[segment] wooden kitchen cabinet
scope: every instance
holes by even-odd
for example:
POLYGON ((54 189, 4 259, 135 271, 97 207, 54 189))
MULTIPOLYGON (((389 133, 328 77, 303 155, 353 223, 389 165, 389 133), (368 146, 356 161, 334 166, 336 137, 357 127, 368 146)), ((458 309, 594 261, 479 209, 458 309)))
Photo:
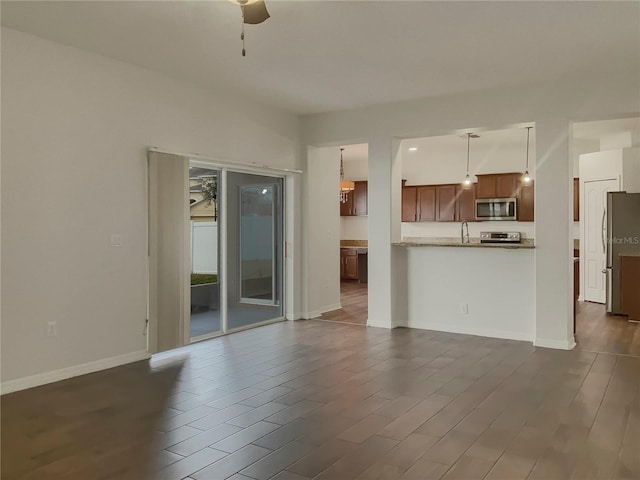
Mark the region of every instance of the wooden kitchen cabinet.
POLYGON ((496 186, 496 192, 497 198, 516 198, 519 188, 521 182, 522 174, 520 173, 513 173, 511 174, 501 174, 495 176, 496 186))
POLYGON ((477 174, 478 180, 477 185, 476 198, 482 199, 503 198, 516 198, 520 185, 522 173, 505 173, 503 174, 477 174))
POLYGON ((532 180, 529 185, 525 184, 520 186, 517 195, 517 220, 524 222, 534 222, 534 183, 532 180))
POLYGON ((470 222, 476 220, 475 213, 476 183, 469 186, 457 185, 456 190, 457 199, 456 206, 456 220, 461 222, 465 221, 470 222))
POLYGON ((357 249, 353 248, 341 248, 340 255, 340 275, 341 279, 349 279, 358 280, 358 258, 357 249))
POLYGON ((630 255, 620 255, 620 307, 623 312, 628 315, 629 320, 636 321, 640 321, 640 297, 638 294, 638 285, 640 285, 640 255, 630 255))
POLYGON ((354 206, 354 192, 352 191, 346 193, 346 202, 340 202, 340 216, 353 216, 354 206))
POLYGON ((368 183, 365 181, 356 181, 355 184, 355 188, 353 192, 353 211, 352 215, 361 216, 366 216, 368 213, 368 183))
POLYGON ((402 222, 417 222, 417 187, 413 186, 408 186, 410 187, 403 186, 402 191, 402 222))
POLYGON ((436 221, 443 222, 451 222, 456 220, 456 185, 438 185, 436 188, 436 221))
POLYGON ((573 181, 573 218, 575 222, 580 221, 579 207, 580 209, 580 185, 579 178, 574 178, 573 181))
POLYGON ((485 175, 477 175, 478 179, 476 189, 476 198, 481 199, 487 199, 498 198, 496 194, 496 175, 492 174, 487 174, 485 175))
POLYGON ((436 186, 422 186, 417 188, 417 213, 418 221, 436 221, 436 186))
POLYGON ((347 201, 340 204, 340 216, 364 216, 368 214, 368 182, 364 181, 354 182, 354 190, 346 193, 347 201))

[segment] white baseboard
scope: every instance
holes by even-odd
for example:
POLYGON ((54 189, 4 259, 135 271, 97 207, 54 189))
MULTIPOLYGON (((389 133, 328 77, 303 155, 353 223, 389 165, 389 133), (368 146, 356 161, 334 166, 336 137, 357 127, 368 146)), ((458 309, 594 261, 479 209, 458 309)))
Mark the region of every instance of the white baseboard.
POLYGON ((369 327, 379 328, 390 329, 396 328, 398 326, 389 322, 379 321, 368 319, 367 320, 366 326, 369 327))
POLYGON ((305 313, 301 318, 307 319, 311 319, 316 318, 320 316, 324 313, 336 310, 341 309, 342 307, 341 303, 336 303, 338 304, 328 305, 316 310, 305 313))
POLYGON ((536 347, 566 350, 572 350, 576 345, 573 335, 570 339, 566 340, 544 339, 540 338, 536 338, 533 343, 536 347))
POLYGON ((0 394, 2 395, 43 385, 78 376, 95 372, 138 361, 149 359, 151 355, 145 350, 144 350, 98 360, 82 364, 17 379, 7 381, 0 384, 0 394))
POLYGON ((532 342, 532 336, 522 332, 517 332, 477 328, 470 328, 456 325, 441 323, 423 323, 407 322, 407 327, 412 328, 430 330, 451 333, 471 335, 494 338, 532 342))

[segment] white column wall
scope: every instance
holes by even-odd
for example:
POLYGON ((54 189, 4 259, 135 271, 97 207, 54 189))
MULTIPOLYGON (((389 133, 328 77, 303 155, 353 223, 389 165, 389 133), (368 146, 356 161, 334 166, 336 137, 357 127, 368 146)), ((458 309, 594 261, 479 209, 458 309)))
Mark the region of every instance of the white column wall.
POLYGON ((400 142, 384 135, 372 137, 369 143, 368 216, 369 220, 368 259, 368 316, 367 325, 388 328, 394 328, 392 292, 392 280, 393 276, 392 265, 392 249, 391 244, 393 237, 399 238, 399 218, 393 207, 399 207, 398 199, 400 180, 400 170, 396 164, 396 156, 400 142), (398 224, 394 229, 394 220, 398 224))
POLYGON ((315 148, 311 147, 307 150, 304 216, 306 231, 304 239, 305 247, 304 277, 305 281, 304 318, 314 318, 325 312, 340 308, 340 274, 339 269, 340 249, 339 162, 340 152, 338 147, 315 148))
POLYGON ((573 163, 569 153, 569 119, 558 117, 537 122, 536 127, 539 152, 536 159, 537 180, 535 185, 536 277, 536 314, 535 345, 553 348, 571 349, 575 346, 572 329, 573 300, 573 163))

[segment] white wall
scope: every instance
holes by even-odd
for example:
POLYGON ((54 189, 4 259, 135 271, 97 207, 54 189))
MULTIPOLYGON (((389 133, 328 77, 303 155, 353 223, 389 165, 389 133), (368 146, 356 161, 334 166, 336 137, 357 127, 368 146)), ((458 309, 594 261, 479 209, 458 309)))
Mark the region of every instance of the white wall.
MULTIPOLYGON (((401 141, 402 163, 402 177, 407 180, 407 185, 417 185, 462 183, 466 174, 467 140, 454 135, 441 136, 424 138, 419 140, 409 139, 401 141), (417 151, 408 151, 408 146, 420 145, 417 151)), ((526 128, 478 132, 480 138, 470 139, 470 171, 473 181, 477 181, 476 174, 525 172, 526 164, 526 128)), ((535 178, 535 166, 532 161, 535 157, 535 127, 531 132, 529 152, 531 178, 535 178)))
POLYGON ((86 364, 105 366, 116 361, 103 359, 134 359, 146 351, 146 338, 142 335, 146 309, 146 148, 155 146, 178 152, 195 152, 222 160, 294 168, 299 168, 299 121, 295 116, 223 93, 217 95, 149 71, 2 27, 2 382, 86 364), (57 322, 57 337, 45 337, 48 320, 57 322), (122 248, 110 248, 111 233, 122 235, 122 248))
MULTIPOLYGON (((533 85, 512 87, 375 106, 303 117, 304 142, 309 145, 322 146, 369 142, 369 252, 369 291, 381 294, 369 295, 369 312, 376 311, 378 325, 392 327, 394 312, 402 303, 395 297, 382 296, 392 274, 394 281, 403 277, 402 273, 395 270, 402 256, 394 254, 387 246, 389 241, 384 232, 392 232, 400 226, 398 197, 401 172, 396 171, 393 143, 397 138, 413 138, 443 135, 456 130, 483 127, 489 130, 525 123, 536 123, 535 158, 536 194, 535 255, 535 301, 525 315, 536 315, 535 341, 537 345, 559 348, 571 348, 574 344, 572 332, 573 294, 573 245, 572 196, 573 161, 570 150, 570 121, 600 120, 635 115, 640 111, 640 71, 603 72, 599 75, 582 76, 533 85)), ((315 288, 312 279, 308 288, 315 288)))
POLYGON ((368 216, 342 216, 340 219, 340 240, 368 240, 368 216))
POLYGON ((407 249, 408 317, 404 325, 409 327, 510 339, 533 341, 535 332, 535 299, 534 250, 526 249, 462 248, 448 247, 416 247, 407 249), (467 314, 462 313, 461 304, 468 307, 467 314))
POLYGON ((339 174, 339 149, 335 147, 316 148, 310 147, 307 152, 306 163, 306 174, 308 182, 305 187, 305 212, 303 216, 307 224, 305 243, 306 250, 304 271, 305 271, 304 281, 312 284, 313 288, 307 287, 303 316, 307 318, 314 318, 325 312, 340 308, 340 247, 339 174))

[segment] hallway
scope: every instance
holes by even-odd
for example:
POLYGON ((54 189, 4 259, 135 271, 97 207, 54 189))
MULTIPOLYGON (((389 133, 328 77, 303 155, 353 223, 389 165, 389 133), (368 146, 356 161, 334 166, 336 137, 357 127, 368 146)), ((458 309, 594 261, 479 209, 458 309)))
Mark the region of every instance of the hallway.
POLYGON ((585 351, 640 356, 640 324, 627 321, 627 316, 607 315, 603 304, 588 302, 578 302, 576 317, 576 349, 585 351))
POLYGON ((368 284, 355 281, 342 281, 340 286, 341 288, 341 300, 342 308, 334 311, 324 313, 317 319, 322 320, 354 324, 366 325, 368 316, 368 284))

